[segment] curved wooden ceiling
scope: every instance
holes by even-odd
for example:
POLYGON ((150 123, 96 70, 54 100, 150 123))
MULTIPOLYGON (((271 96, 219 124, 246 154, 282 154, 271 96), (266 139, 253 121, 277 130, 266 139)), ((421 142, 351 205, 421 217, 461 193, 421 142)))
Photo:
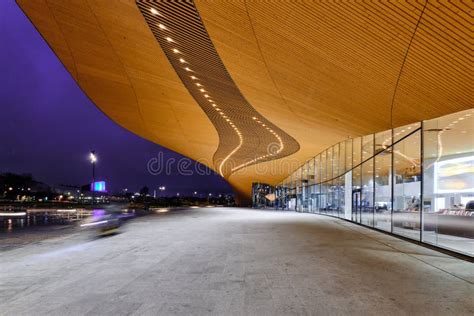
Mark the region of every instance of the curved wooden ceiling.
POLYGON ((257 112, 247 101, 233 81, 219 57, 207 33, 193 2, 167 1, 151 2, 142 0, 137 3, 146 21, 173 67, 190 93, 209 118, 215 127, 219 135, 219 146, 214 155, 213 167, 223 176, 227 178, 234 172, 253 164, 285 157, 296 152, 299 148, 298 143, 289 135, 257 112))
MULTIPOLYGON (((249 193, 251 181, 276 183, 308 159, 323 149, 347 137, 363 135, 473 107, 472 13, 473 5, 468 1, 353 1, 337 2, 315 1, 281 2, 249 1, 200 1, 195 2, 198 12, 219 57, 242 96, 261 116, 262 121, 271 122, 275 128, 292 136, 301 146, 300 150, 286 158, 264 162, 241 169, 230 175, 229 182, 240 192, 249 193)), ((144 137, 206 164, 216 170, 214 153, 227 152, 235 143, 235 136, 229 141, 230 147, 219 147, 220 127, 215 128, 215 123, 182 81, 161 48, 133 0, 119 1, 90 0, 78 1, 50 0, 18 0, 19 4, 87 95, 109 116, 119 124, 144 137)), ((251 135, 250 126, 246 125, 239 129, 251 135)))

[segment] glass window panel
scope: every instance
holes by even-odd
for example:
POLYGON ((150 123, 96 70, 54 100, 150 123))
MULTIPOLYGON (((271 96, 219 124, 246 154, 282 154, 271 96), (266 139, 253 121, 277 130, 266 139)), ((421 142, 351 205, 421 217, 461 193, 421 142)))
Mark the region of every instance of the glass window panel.
POLYGON ((326 155, 327 166, 326 168, 327 174, 326 179, 328 179, 328 180, 333 178, 332 172, 333 158, 333 149, 332 147, 328 149, 326 155))
POLYGON ((328 212, 328 205, 329 207, 327 195, 328 193, 328 183, 326 182, 321 184, 320 204, 320 212, 323 214, 327 214, 328 212))
POLYGON ((302 192, 302 174, 303 168, 299 168, 297 171, 295 184, 296 188, 296 203, 297 211, 302 211, 302 203, 303 205, 302 197, 303 199, 302 192))
POLYGON ((362 184, 361 207, 361 223, 368 226, 373 226, 374 208, 373 198, 374 188, 374 184, 373 177, 374 179, 373 169, 374 167, 372 158, 362 164, 362 184))
POLYGON ((337 205, 338 216, 344 218, 345 200, 345 180, 344 175, 338 178, 337 189, 336 191, 337 205))
POLYGON ((334 215, 335 209, 335 201, 334 196, 335 192, 333 182, 331 179, 327 184, 327 214, 330 215, 334 215))
POLYGON ((388 149, 375 156, 375 192, 374 215, 374 227, 386 231, 391 232, 391 199, 392 189, 391 184, 392 180, 391 169, 391 162, 392 158, 390 149, 388 149))
MULTIPOLYGON (((308 212, 309 198, 309 191, 308 180, 306 179, 302 179, 302 183, 301 184, 302 188, 301 197, 301 211, 304 212, 308 212)), ((304 168, 304 171, 305 169, 307 174, 307 168, 304 168)), ((307 167, 307 166, 308 165, 304 166, 307 167)))
POLYGON ((420 236, 420 200, 421 186, 420 151, 420 131, 418 131, 407 138, 394 145, 393 151, 394 167, 394 192, 393 219, 393 233, 414 239, 419 240, 420 236))
POLYGON ((317 198, 316 200, 317 194, 317 185, 311 185, 309 188, 309 194, 308 211, 312 213, 315 213, 317 209, 317 204, 316 206, 317 198))
POLYGON ((364 161, 369 158, 373 156, 373 154, 374 138, 373 140, 374 135, 367 135, 362 138, 362 161, 364 161))
POLYGON ((321 182, 323 182, 327 180, 326 165, 326 151, 323 151, 321 154, 321 162, 320 160, 321 166, 321 182))
POLYGON ((333 178, 337 177, 339 174, 339 144, 338 144, 333 147, 333 155, 332 159, 333 163, 333 178))
POLYGON ((343 180, 344 202, 344 215, 343 217, 349 221, 352 217, 352 192, 353 194, 352 185, 352 170, 349 170, 347 173, 342 176, 344 180, 343 180))
POLYGON ((345 158, 346 160, 345 153, 345 142, 341 142, 339 145, 339 174, 343 174, 347 169, 345 167, 345 158))
POLYGON ((360 165, 352 170, 352 220, 357 222, 360 223, 361 205, 361 167, 360 165))
POLYGON ((423 206, 423 241, 446 248, 470 255, 474 255, 474 110, 469 110, 449 115, 433 120, 425 121, 423 125, 424 159, 423 194, 424 199, 423 206))
POLYGON ((392 138, 392 130, 387 130, 389 131, 386 131, 375 134, 375 153, 373 154, 377 154, 383 151, 387 148, 391 146, 392 142, 391 140, 392 138))
POLYGON ((308 165, 308 184, 311 185, 315 184, 315 179, 314 174, 315 176, 314 163, 315 163, 314 158, 313 158, 309 160, 308 165))
POLYGON ((301 168, 301 180, 303 181, 307 181, 308 179, 308 163, 306 162, 301 168))
POLYGON ((361 163, 361 138, 359 137, 354 139, 353 140, 353 147, 352 152, 353 162, 353 166, 356 166, 361 163))
POLYGON ((345 150, 346 156, 345 154, 346 164, 346 170, 348 170, 352 169, 352 139, 348 139, 345 143, 345 150))
POLYGON ((320 173, 321 175, 320 170, 321 165, 320 162, 320 155, 317 155, 315 159, 315 183, 318 184, 321 182, 320 173))
POLYGON ((296 198, 297 198, 296 188, 297 180, 297 176, 298 170, 292 174, 291 179, 290 194, 289 205, 290 209, 296 211, 297 209, 297 202, 296 198))
POLYGON ((319 213, 320 212, 321 204, 321 186, 322 185, 319 184, 315 185, 314 202, 315 208, 315 212, 319 213))
POLYGON ((411 124, 400 127, 394 129, 393 142, 397 142, 399 140, 412 132, 421 126, 421 124, 420 122, 416 122, 416 123, 411 124))

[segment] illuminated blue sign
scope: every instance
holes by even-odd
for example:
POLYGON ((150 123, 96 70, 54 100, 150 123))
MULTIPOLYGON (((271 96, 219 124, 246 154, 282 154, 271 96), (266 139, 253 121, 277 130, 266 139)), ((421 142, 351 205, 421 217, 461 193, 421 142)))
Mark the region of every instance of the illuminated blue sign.
POLYGON ((106 192, 106 185, 105 181, 97 181, 92 183, 91 184, 91 191, 98 192, 106 192))

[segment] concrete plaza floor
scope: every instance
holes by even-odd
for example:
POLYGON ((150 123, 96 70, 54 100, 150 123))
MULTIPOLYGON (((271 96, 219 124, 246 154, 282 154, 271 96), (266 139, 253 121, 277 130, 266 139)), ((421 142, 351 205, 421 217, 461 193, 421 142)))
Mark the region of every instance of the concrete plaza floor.
POLYGON ((0 252, 0 315, 6 315, 175 315, 345 315, 474 315, 474 264, 380 233, 337 219, 318 215, 233 208, 203 208, 162 213, 140 218, 125 226, 122 233, 111 237, 95 239, 85 233, 74 233, 0 252))

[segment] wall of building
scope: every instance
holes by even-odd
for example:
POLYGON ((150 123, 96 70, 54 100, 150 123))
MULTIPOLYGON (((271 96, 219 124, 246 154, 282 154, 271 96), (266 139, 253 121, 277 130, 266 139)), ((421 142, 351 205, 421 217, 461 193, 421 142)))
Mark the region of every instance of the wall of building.
POLYGON ((341 142, 327 149, 308 161, 275 188, 276 198, 284 209, 329 215, 346 219, 377 229, 461 253, 470 256, 474 256, 474 110, 471 109, 437 118, 341 142))

